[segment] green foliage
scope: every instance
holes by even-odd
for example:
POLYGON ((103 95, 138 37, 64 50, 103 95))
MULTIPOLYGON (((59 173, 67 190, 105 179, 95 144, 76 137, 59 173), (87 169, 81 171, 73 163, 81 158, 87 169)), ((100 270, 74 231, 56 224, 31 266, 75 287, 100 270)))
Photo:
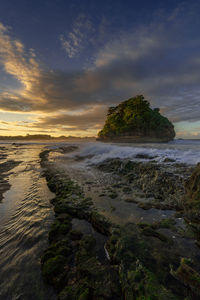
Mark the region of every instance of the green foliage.
POLYGON ((107 136, 108 137, 118 136, 126 134, 128 135, 143 136, 149 136, 162 137, 163 133, 171 133, 173 139, 175 135, 173 127, 171 123, 167 118, 162 116, 159 111, 159 108, 151 109, 150 104, 147 100, 145 100, 143 95, 139 95, 122 102, 116 107, 110 107, 108 110, 107 119, 103 128, 98 134, 99 137, 107 136))

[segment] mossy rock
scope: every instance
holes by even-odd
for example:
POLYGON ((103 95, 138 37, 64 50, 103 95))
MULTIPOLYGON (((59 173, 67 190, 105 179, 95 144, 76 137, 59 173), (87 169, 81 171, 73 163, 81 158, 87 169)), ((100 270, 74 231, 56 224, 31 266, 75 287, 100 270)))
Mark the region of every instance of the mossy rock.
POLYGON ((146 226, 142 231, 142 234, 148 236, 154 237, 157 238, 162 241, 165 242, 173 243, 173 241, 163 234, 160 233, 155 230, 150 226, 146 226))
POLYGON ((64 263, 66 262, 66 258, 65 257, 61 255, 57 255, 57 256, 50 258, 44 262, 43 267, 42 265, 42 270, 43 274, 48 281, 51 282, 53 281, 53 278, 64 271, 64 263))
POLYGON ((83 234, 81 231, 77 230, 71 230, 70 232, 70 236, 71 240, 80 240, 82 238, 83 234))
POLYGON ((118 197, 118 194, 115 192, 113 192, 109 194, 109 197, 112 199, 114 199, 118 197))
MULTIPOLYGON (((127 277, 125 282, 124 283, 124 291, 125 299, 131 299, 142 300, 146 299, 157 300, 177 300, 177 298, 168 290, 162 285, 159 283, 155 275, 147 269, 144 267, 138 261, 136 267, 135 266, 133 270, 128 271, 127 277)), ((124 278, 121 279, 124 280, 124 278)))
POLYGON ((185 207, 184 205, 186 219, 188 219, 188 220, 196 223, 200 223, 200 163, 198 163, 193 172, 191 176, 185 183, 185 198, 184 196, 185 207))
POLYGON ((171 269, 171 274, 177 279, 181 281, 184 285, 189 287, 196 295, 200 296, 200 274, 190 266, 188 260, 182 257, 180 265, 177 269, 176 271, 172 270, 171 269))
POLYGON ((76 291, 76 286, 72 287, 73 286, 66 286, 59 294, 57 298, 59 300, 77 300, 76 291))
MULTIPOLYGON (((163 235, 151 228, 151 226, 146 224, 139 226, 129 223, 113 231, 112 236, 107 240, 106 248, 109 254, 112 263, 121 266, 120 276, 123 289, 126 290, 126 295, 127 299, 137 299, 132 296, 135 295, 134 287, 127 278, 129 272, 135 270, 139 262, 143 267, 146 270, 159 280, 159 285, 166 288, 166 295, 170 295, 169 291, 172 287, 172 295, 175 291, 174 297, 168 299, 175 299, 176 295, 176 284, 175 280, 169 279, 170 275, 170 264, 177 266, 179 262, 179 255, 174 251, 173 244, 163 235)), ((148 289, 143 294, 141 293, 141 297, 144 296, 148 298, 148 289)), ((159 300, 166 298, 154 298, 159 300)), ((162 289, 164 294, 163 287, 162 289)))
POLYGON ((68 220, 64 220, 64 222, 62 222, 59 220, 57 218, 51 227, 49 234, 49 238, 50 242, 58 240, 60 237, 61 236, 66 234, 71 230, 72 226, 71 222, 68 220))
POLYGON ((78 300, 90 300, 90 295, 89 290, 87 287, 84 292, 79 296, 78 300))
POLYGON ((49 259, 57 256, 58 255, 64 256, 66 261, 69 260, 69 257, 72 251, 70 244, 71 243, 67 240, 63 240, 59 241, 50 245, 46 251, 45 250, 43 257, 42 255, 41 262, 42 264, 49 259))
POLYGON ((109 221, 102 215, 95 211, 94 211, 90 214, 89 219, 89 221, 97 231, 103 234, 108 235, 109 235, 111 227, 111 225, 109 221))

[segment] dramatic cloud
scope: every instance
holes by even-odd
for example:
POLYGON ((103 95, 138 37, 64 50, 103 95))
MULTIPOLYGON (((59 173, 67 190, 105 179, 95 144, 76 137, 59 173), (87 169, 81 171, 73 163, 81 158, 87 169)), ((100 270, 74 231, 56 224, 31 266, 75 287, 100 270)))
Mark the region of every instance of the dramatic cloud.
MULTIPOLYGON (((21 88, 11 91, 2 91, 0 95, 0 109, 6 111, 30 112, 41 114, 31 126, 36 127, 49 128, 53 127, 62 130, 68 128, 72 130, 98 130, 103 123, 106 113, 106 107, 117 104, 121 101, 137 94, 144 94, 154 107, 161 107, 163 113, 174 122, 187 121, 193 122, 199 120, 200 110, 200 88, 199 84, 200 72, 200 43, 198 31, 200 27, 199 13, 200 9, 199 5, 189 7, 184 4, 178 7, 171 14, 159 16, 150 24, 121 31, 101 48, 96 50, 87 69, 76 72, 70 72, 52 71, 42 68, 33 49, 27 51, 21 42, 12 38, 8 29, 0 23, 0 61, 5 71, 19 81, 21 88)), ((87 44, 87 38, 91 37, 93 30, 92 23, 82 16, 75 21, 72 31, 66 36, 61 36, 61 42, 70 58, 78 55, 80 50, 87 44)))
POLYGON ((107 108, 108 107, 100 105, 102 106, 97 105, 90 109, 83 112, 78 113, 74 114, 59 114, 52 116, 40 117, 37 122, 37 123, 31 125, 38 127, 38 125, 47 128, 51 129, 55 126, 59 127, 60 130, 65 130, 67 129, 71 131, 89 131, 100 130, 105 120, 106 112, 107 112, 107 108))
POLYGON ((8 29, 1 24, 0 25, 0 61, 4 68, 7 73, 13 76, 21 83, 22 89, 11 92, 2 92, 0 99, 0 108, 4 110, 19 111, 26 111, 30 110, 36 100, 41 102, 46 101, 37 95, 32 96, 32 92, 33 86, 35 86, 39 83, 40 79, 40 72, 38 64, 33 56, 31 51, 28 56, 25 52, 23 44, 17 40, 12 40, 8 34, 8 29))

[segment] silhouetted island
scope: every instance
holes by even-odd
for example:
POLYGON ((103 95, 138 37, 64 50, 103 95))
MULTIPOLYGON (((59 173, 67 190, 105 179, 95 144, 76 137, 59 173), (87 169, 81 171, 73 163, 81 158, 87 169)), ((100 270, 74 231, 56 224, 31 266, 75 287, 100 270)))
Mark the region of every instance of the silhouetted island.
POLYGON ((145 100, 143 95, 139 95, 122 102, 115 107, 109 107, 107 117, 105 124, 103 128, 98 134, 97 140, 105 142, 167 142, 174 139, 175 135, 174 127, 172 123, 165 117, 161 115, 158 108, 150 109, 150 103, 146 100, 145 100))

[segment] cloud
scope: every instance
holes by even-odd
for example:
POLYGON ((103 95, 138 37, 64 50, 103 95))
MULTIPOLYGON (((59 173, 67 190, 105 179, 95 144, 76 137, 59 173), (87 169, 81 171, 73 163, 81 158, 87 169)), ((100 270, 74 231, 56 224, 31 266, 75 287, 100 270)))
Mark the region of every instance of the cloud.
POLYGON ((65 113, 61 114, 57 114, 53 116, 49 116, 43 117, 38 118, 37 123, 33 124, 33 126, 47 128, 52 128, 61 130, 65 130, 67 129, 71 131, 82 131, 80 130, 88 131, 99 130, 102 126, 105 120, 105 118, 107 110, 107 106, 97 105, 96 105, 91 108, 87 110, 80 113, 69 114, 65 113))
MULTIPOLYGON (((5 91, 5 88, 0 95, 0 110, 11 111, 41 113, 36 122, 32 123, 33 128, 56 128, 76 130, 96 130, 102 126, 106 115, 106 107, 117 104, 121 101, 137 94, 144 94, 154 107, 161 107, 163 113, 174 122, 187 120, 191 122, 199 120, 200 110, 200 89, 199 85, 200 71, 200 43, 198 29, 200 27, 199 8, 192 6, 188 7, 182 6, 163 18, 159 18, 150 24, 132 28, 120 32, 102 47, 97 49, 93 59, 87 69, 74 72, 53 71, 42 68, 33 49, 27 50, 21 42, 12 38, 9 30, 0 23, 0 61, 6 72, 18 80, 22 84, 20 89, 5 91)), ((93 26, 82 17, 74 23, 71 33, 62 39, 68 42, 66 49, 69 56, 73 57, 79 54, 81 49, 86 47, 84 39, 88 36, 92 38, 93 26)))
POLYGON ((67 110, 76 109, 80 104, 87 105, 92 103, 91 96, 86 100, 87 96, 83 93, 81 94, 77 89, 75 82, 75 78, 77 79, 80 74, 75 74, 71 73, 46 70, 42 69, 37 61, 36 56, 33 50, 25 51, 24 45, 19 40, 12 39, 7 28, 0 23, 0 61, 4 68, 5 72, 11 75, 18 80, 21 85, 21 88, 10 91, 3 90, 0 95, 0 109, 7 111, 32 112, 46 112, 58 110, 67 110))
POLYGON ((26 55, 23 44, 19 41, 11 38, 8 33, 8 29, 0 23, 0 61, 4 68, 5 72, 15 77, 21 84, 21 89, 11 92, 2 92, 0 96, 0 108, 4 110, 5 109, 16 111, 25 111, 30 110, 32 106, 35 101, 39 101, 43 102, 44 99, 40 98, 38 95, 34 95, 34 100, 31 93, 33 86, 37 85, 40 80, 41 76, 39 66, 35 59, 31 55, 29 56, 26 55))
POLYGON ((113 101, 116 103, 122 99, 127 98, 136 94, 144 94, 151 102, 155 106, 161 107, 168 117, 175 122, 182 120, 188 120, 192 121, 199 120, 200 110, 200 89, 199 85, 200 71, 200 61, 199 57, 200 43, 198 32, 200 21, 198 16, 200 11, 200 5, 190 6, 182 5, 178 7, 169 16, 165 15, 165 18, 157 20, 148 26, 144 26, 124 32, 121 32, 117 38, 110 41, 101 49, 97 53, 94 66, 79 80, 80 88, 88 85, 88 78, 91 78, 92 86, 96 85, 101 98, 105 99, 106 95, 109 96, 110 102, 113 101))
POLYGON ((18 80, 21 85, 19 89, 5 91, 4 88, 0 94, 0 109, 4 111, 18 112, 53 113, 61 111, 71 111, 79 109, 87 109, 93 105, 101 103, 101 99, 98 98, 98 91, 97 86, 102 85, 94 81, 94 76, 88 73, 86 85, 84 86, 86 79, 84 71, 72 73, 72 72, 53 71, 41 68, 37 60, 35 52, 31 49, 27 52, 22 42, 12 39, 8 29, 1 24, 0 29, 0 61, 4 68, 4 70, 18 80), (82 81, 83 77, 83 84, 81 88, 82 81))
POLYGON ((78 16, 73 25, 72 31, 70 32, 66 35, 61 34, 60 37, 61 44, 62 46, 65 50, 69 58, 73 58, 73 57, 78 55, 81 49, 82 49, 87 45, 88 41, 91 37, 91 35, 94 30, 94 29, 91 22, 87 17, 82 14, 78 16))

